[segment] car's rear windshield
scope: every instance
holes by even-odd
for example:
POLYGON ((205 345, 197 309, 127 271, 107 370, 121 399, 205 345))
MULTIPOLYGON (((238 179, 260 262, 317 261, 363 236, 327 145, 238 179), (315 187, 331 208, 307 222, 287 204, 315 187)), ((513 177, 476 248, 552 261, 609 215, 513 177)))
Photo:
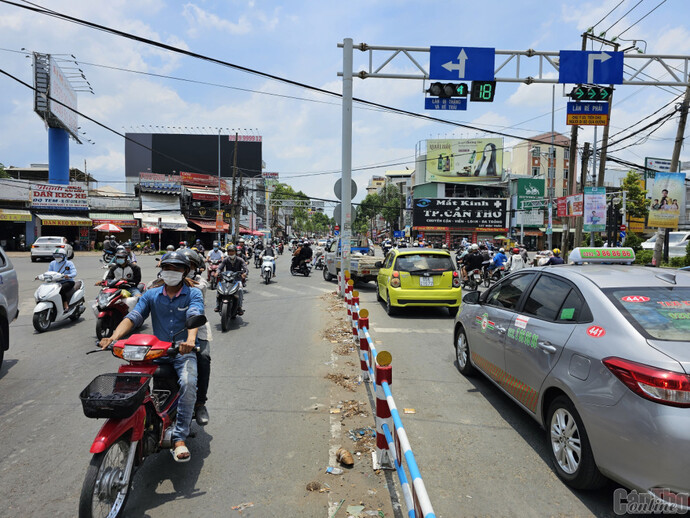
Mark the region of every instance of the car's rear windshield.
POLYGON ((690 287, 652 287, 650 288, 637 288, 615 289, 606 290, 606 294, 619 309, 624 316, 645 336, 652 339, 675 341, 690 341, 690 287))
POLYGON ((454 269, 452 261, 448 255, 442 254, 414 254, 412 255, 403 255, 397 258, 395 266, 396 270, 405 272, 428 271, 436 271, 440 272, 454 269))
POLYGON ((37 242, 46 243, 61 243, 63 238, 59 237, 41 237, 37 239, 37 242))

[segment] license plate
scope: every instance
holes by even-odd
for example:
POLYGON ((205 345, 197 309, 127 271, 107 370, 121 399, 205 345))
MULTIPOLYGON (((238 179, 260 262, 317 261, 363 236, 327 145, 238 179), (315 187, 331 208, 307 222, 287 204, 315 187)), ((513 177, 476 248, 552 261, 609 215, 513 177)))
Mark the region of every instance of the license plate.
POLYGON ((430 287, 434 287, 434 282, 433 277, 420 277, 420 286, 430 287))

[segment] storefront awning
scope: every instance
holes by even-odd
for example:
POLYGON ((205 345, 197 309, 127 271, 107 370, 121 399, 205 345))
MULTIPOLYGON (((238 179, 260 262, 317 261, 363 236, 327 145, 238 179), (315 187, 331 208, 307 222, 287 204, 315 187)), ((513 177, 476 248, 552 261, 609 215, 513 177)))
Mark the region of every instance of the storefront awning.
MULTIPOLYGON (((215 221, 207 220, 203 220, 189 219, 188 222, 199 227, 200 227, 201 231, 205 233, 217 233, 218 231, 216 230, 215 221)), ((229 232, 229 224, 224 223, 222 232, 229 232)))
POLYGON ((239 228, 239 234, 244 234, 256 236, 261 236, 265 235, 262 232, 250 230, 242 225, 240 225, 239 228))
POLYGON ((138 223, 134 217, 133 213, 116 213, 94 212, 90 212, 89 214, 94 226, 111 223, 123 227, 137 227, 138 223))
POLYGON ((38 217, 41 221, 41 224, 45 226, 92 226, 92 220, 88 218, 75 216, 55 215, 39 214, 38 217))
POLYGON ((160 221, 160 226, 163 230, 194 231, 188 227, 187 220, 181 214, 159 213, 154 212, 146 213, 139 212, 133 214, 134 218, 142 220, 142 226, 159 226, 159 219, 160 221))
MULTIPOLYGON (((192 194, 192 198, 197 200, 214 201, 218 201, 219 198, 218 189, 207 188, 197 187, 192 188, 192 187, 185 186, 185 189, 192 194)), ((221 193, 220 199, 222 204, 230 204, 230 195, 226 193, 221 193)))
POLYGON ((0 221, 24 222, 32 220, 32 216, 30 211, 25 210, 5 209, 0 209, 0 221))

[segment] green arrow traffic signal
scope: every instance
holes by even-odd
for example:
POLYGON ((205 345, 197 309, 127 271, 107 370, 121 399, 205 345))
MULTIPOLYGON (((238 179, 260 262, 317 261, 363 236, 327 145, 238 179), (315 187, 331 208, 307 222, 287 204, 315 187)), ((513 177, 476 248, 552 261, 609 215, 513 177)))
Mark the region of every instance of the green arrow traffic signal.
POLYGON ((587 95, 590 100, 595 99, 596 96, 597 98, 597 91, 595 88, 591 88, 587 90, 587 95))
POLYGON ((581 87, 577 87, 574 92, 574 97, 577 99, 575 100, 579 100, 583 98, 585 94, 585 92, 581 87))

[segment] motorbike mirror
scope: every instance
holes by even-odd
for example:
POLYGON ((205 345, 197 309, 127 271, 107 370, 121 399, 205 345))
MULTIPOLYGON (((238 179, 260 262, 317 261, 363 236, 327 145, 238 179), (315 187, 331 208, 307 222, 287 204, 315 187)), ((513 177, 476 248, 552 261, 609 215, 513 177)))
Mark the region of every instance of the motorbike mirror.
POLYGON ((192 329, 200 327, 206 324, 208 318, 204 315, 196 315, 189 318, 185 321, 185 327, 188 329, 192 329))

